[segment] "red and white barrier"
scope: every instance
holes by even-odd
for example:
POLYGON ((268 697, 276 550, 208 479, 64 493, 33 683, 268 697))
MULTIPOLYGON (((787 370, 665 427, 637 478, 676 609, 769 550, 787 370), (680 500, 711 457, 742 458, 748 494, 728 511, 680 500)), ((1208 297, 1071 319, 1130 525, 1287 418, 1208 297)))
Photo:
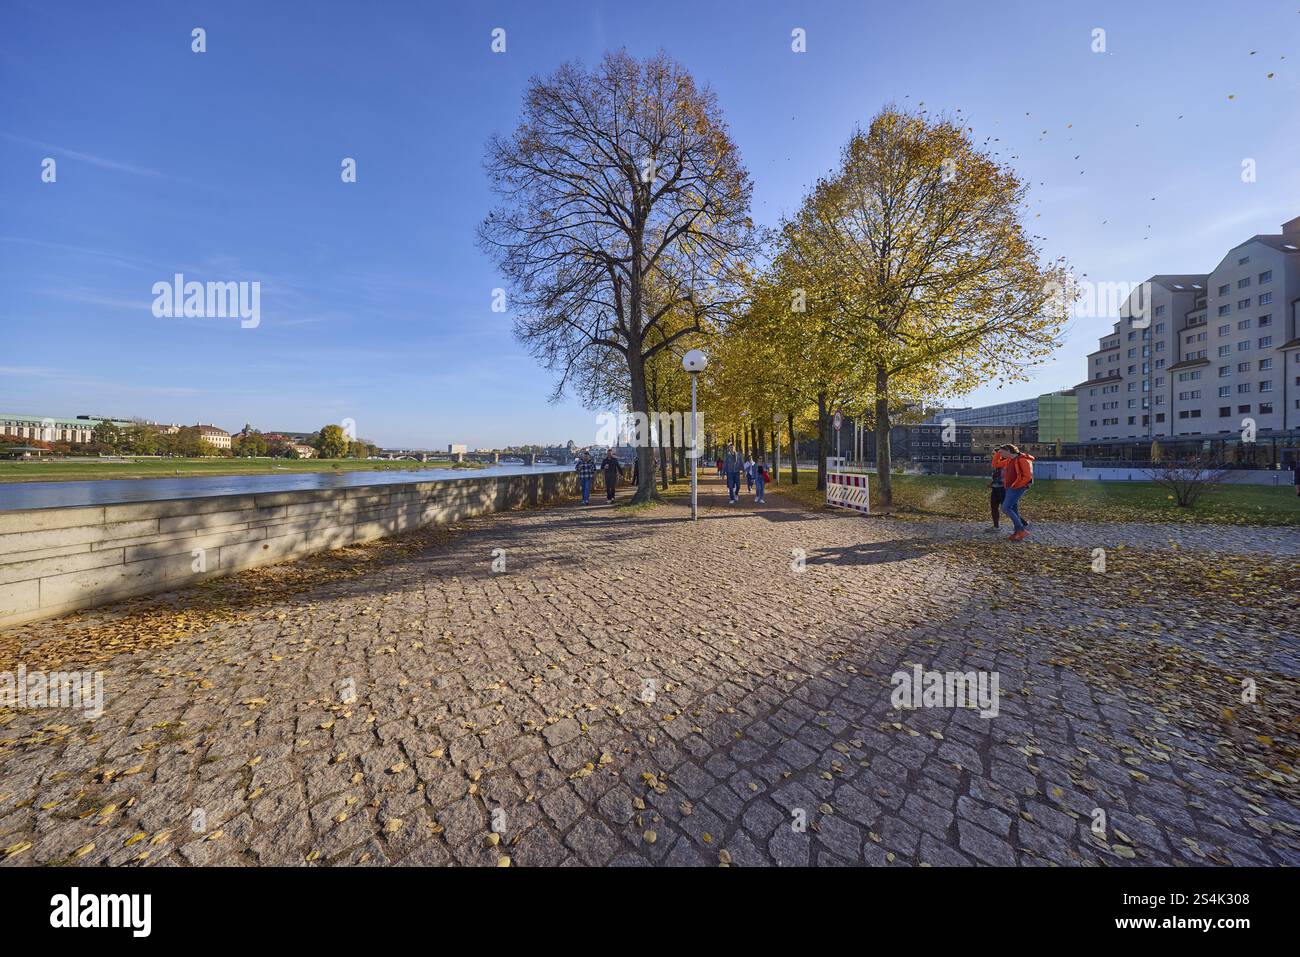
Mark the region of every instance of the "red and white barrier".
POLYGON ((827 457, 826 505, 852 509, 864 514, 869 514, 869 482, 867 470, 854 466, 846 466, 843 458, 827 457))

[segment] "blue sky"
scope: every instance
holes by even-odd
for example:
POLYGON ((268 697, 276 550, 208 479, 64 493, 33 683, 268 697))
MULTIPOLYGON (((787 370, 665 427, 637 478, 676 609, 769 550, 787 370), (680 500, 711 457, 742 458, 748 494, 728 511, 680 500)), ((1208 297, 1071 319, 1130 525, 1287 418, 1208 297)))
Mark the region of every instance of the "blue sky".
MULTIPOLYGON (((1092 281, 1138 281, 1153 273, 1208 271, 1232 245, 1300 214, 1300 3, 1254 0, 1229 8, 1220 3, 676 3, 460 3, 70 2, 5 0, 0 15, 0 291, 0 410, 54 415, 96 414, 303 431, 352 417, 360 434, 388 445, 584 440, 595 428, 594 414, 574 403, 548 404, 552 381, 510 336, 510 318, 489 308, 500 277, 474 244, 474 227, 492 204, 480 163, 488 136, 513 129, 528 76, 622 46, 642 56, 663 47, 713 88, 755 183, 755 219, 773 224, 835 160, 844 140, 888 101, 963 112, 979 137, 992 137, 1032 185, 1034 231, 1092 281), (177 271, 192 279, 261 281, 261 325, 243 330, 237 320, 154 318, 151 287, 177 271), (344 156, 358 160, 358 183, 340 182, 344 156), (806 29, 808 53, 791 53, 790 31, 806 29), (207 53, 190 52, 192 28, 207 30, 207 53), (40 182, 43 158, 57 159, 57 183, 40 182), (507 53, 489 50, 494 27, 506 29, 507 53), (1093 29, 1106 30, 1106 53, 1091 52, 1093 29), (1241 182, 1246 158, 1255 160, 1256 182, 1241 182)), ((1059 354, 1027 383, 982 387, 963 402, 1003 401, 1070 386, 1086 375, 1083 358, 1108 326, 1103 319, 1079 319, 1059 354)))

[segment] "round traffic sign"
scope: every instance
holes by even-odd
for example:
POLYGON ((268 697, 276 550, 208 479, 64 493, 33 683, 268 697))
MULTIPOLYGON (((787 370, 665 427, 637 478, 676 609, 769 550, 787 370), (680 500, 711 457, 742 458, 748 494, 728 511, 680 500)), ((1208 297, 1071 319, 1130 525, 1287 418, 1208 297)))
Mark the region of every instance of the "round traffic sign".
POLYGON ((842 414, 838 411, 836 411, 833 418, 833 425, 835 430, 837 431, 841 430, 842 422, 843 421, 842 414))

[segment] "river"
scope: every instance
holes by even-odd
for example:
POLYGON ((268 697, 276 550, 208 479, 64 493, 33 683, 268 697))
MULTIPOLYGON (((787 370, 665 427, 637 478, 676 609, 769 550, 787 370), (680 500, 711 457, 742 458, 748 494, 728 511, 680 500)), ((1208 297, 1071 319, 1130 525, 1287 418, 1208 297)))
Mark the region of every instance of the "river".
POLYGON ((431 469, 388 471, 297 472, 290 474, 240 475, 138 479, 111 479, 60 482, 55 481, 0 483, 0 510, 67 507, 154 501, 187 498, 423 482, 571 471, 571 466, 541 465, 537 466, 496 465, 473 469, 431 469))

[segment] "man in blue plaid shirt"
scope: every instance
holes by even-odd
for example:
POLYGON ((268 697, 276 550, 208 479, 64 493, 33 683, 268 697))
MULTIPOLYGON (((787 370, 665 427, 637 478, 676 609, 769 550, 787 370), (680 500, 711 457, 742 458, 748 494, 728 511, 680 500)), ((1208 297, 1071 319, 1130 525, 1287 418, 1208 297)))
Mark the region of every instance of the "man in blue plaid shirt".
POLYGON ((594 477, 597 470, 597 465, 592 459, 589 451, 583 450, 577 461, 575 467, 582 493, 583 505, 590 505, 589 497, 594 477))

